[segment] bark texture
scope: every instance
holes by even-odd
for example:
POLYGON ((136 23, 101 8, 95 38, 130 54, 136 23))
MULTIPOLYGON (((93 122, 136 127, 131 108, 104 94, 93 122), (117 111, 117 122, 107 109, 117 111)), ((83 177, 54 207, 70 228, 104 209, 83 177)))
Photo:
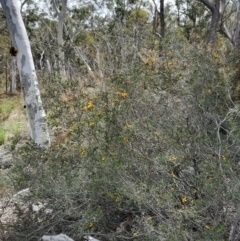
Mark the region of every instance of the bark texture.
POLYGON ((57 35, 58 45, 59 60, 58 62, 59 68, 59 72, 62 79, 65 80, 67 79, 65 67, 65 58, 63 48, 64 44, 63 37, 64 23, 64 19, 66 14, 67 8, 67 0, 61 0, 61 10, 58 8, 55 0, 52 0, 52 5, 58 17, 57 35))
POLYGON ((48 148, 50 145, 50 139, 46 120, 46 116, 43 108, 37 81, 37 77, 33 60, 31 50, 30 43, 27 34, 20 12, 20 6, 17 0, 0 0, 6 19, 7 24, 10 34, 12 44, 12 48, 16 48, 17 51, 16 55, 17 59, 17 63, 20 77, 24 100, 24 107, 26 107, 29 122, 31 130, 31 137, 35 143, 42 147, 48 148))
POLYGON ((219 21, 220 13, 220 0, 215 0, 215 2, 214 4, 212 3, 208 0, 198 0, 201 2, 211 11, 212 15, 211 20, 211 24, 209 33, 208 42, 212 45, 215 39, 216 34, 219 21))
POLYGON ((164 8, 164 0, 160 0, 160 10, 159 14, 160 18, 160 24, 161 28, 160 30, 160 34, 162 37, 163 39, 165 35, 165 23, 164 8))

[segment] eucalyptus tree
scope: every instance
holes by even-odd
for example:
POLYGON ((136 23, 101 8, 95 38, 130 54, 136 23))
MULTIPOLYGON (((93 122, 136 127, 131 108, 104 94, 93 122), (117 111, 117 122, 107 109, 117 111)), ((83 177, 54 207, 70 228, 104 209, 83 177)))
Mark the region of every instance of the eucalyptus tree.
POLYGON ((153 1, 155 8, 154 20, 153 23, 154 33, 158 35, 159 37, 164 38, 165 34, 165 9, 164 0, 159 0, 159 7, 158 9, 157 2, 154 0, 153 1), (157 24, 156 23, 156 19, 159 15, 160 23, 160 33, 158 33, 156 32, 156 28, 157 24))
POLYGON ((218 25, 220 17, 220 8, 221 0, 215 0, 215 2, 214 2, 207 0, 198 0, 202 3, 211 11, 211 24, 209 32, 208 42, 212 44, 214 41, 217 30, 218 25))
POLYGON ((211 18, 210 14, 206 11, 206 9, 202 3, 198 1, 188 0, 176 0, 175 2, 175 6, 177 11, 176 18, 177 26, 182 29, 185 37, 190 41, 191 35, 192 30, 196 33, 201 34, 201 36, 205 36, 205 32, 204 29, 208 28, 210 18, 211 18))
POLYGON ((65 60, 63 48, 64 46, 63 34, 64 30, 64 20, 66 16, 67 8, 67 0, 61 0, 61 2, 60 2, 56 0, 51 0, 51 4, 55 12, 55 16, 57 16, 58 22, 57 29, 57 33, 58 51, 58 55, 59 60, 58 62, 60 74, 63 80, 66 80, 67 76, 66 77, 65 64, 65 60))
POLYGON ((211 24, 209 32, 209 37, 208 39, 209 43, 213 43, 215 38, 216 33, 219 32, 223 34, 226 38, 228 38, 232 45, 238 48, 239 50, 240 46, 240 0, 235 1, 233 0, 199 0, 211 13, 211 24))
POLYGON ((221 18, 220 23, 221 28, 220 29, 221 33, 223 33, 226 38, 228 38, 232 45, 238 48, 239 50, 240 46, 240 0, 236 0, 238 1, 229 1, 227 2, 223 1, 222 10, 223 13, 221 18))
POLYGON ((11 39, 11 44, 12 46, 10 50, 11 55, 17 57, 17 62, 21 83, 24 100, 24 107, 26 108, 29 122, 31 130, 31 137, 35 143, 42 147, 48 148, 50 145, 50 139, 46 120, 46 116, 43 108, 39 90, 38 87, 37 77, 33 61, 30 44, 27 34, 26 29, 23 22, 20 11, 20 7, 16 0, 0 0, 5 16, 11 39))

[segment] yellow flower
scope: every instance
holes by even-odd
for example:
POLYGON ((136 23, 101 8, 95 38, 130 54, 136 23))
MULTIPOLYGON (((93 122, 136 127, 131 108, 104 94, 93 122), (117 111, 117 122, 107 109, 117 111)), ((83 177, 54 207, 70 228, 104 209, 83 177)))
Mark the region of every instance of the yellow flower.
POLYGON ((124 143, 128 143, 129 142, 128 138, 124 137, 123 140, 124 143))
POLYGON ((216 53, 214 53, 213 56, 216 60, 217 59, 219 58, 219 55, 216 53))
POLYGON ((101 157, 101 161, 105 161, 105 157, 101 157))
POLYGON ((76 128, 76 124, 74 122, 72 126, 71 125, 71 130, 74 132, 76 128))
POLYGON ((121 97, 126 98, 128 96, 127 92, 116 92, 117 95, 121 97))
POLYGON ((94 122, 90 122, 89 125, 90 127, 94 127, 95 125, 95 123, 94 122))
POLYGON ((80 154, 82 158, 86 153, 86 148, 82 148, 81 153, 80 154))
POLYGON ((197 192, 197 189, 194 189, 193 192, 195 194, 197 194, 198 190, 197 192))
POLYGON ((117 204, 119 202, 119 198, 116 198, 115 201, 117 204))
POLYGON ((210 225, 207 224, 204 226, 206 230, 210 230, 211 229, 210 225))
POLYGON ((92 226, 94 226, 92 222, 90 222, 88 226, 90 229, 94 227, 92 226))
POLYGON ((137 231, 136 233, 135 231, 133 234, 133 237, 137 237, 138 235, 137 231))
POLYGON ((153 58, 148 57, 145 61, 145 65, 148 66, 152 66, 154 63, 155 62, 153 58))
POLYGON ((133 125, 128 124, 124 126, 123 129, 124 130, 130 129, 132 126, 133 125))
POLYGON ((93 107, 93 102, 94 101, 90 100, 87 105, 87 108, 90 109, 93 107))
POLYGON ((121 96, 124 98, 128 96, 129 95, 125 92, 124 92, 120 94, 122 95, 121 96))
POLYGON ((173 62, 169 61, 168 64, 168 66, 173 66, 173 62))
POLYGON ((87 104, 87 105, 82 108, 82 110, 87 111, 85 110, 89 110, 93 108, 93 102, 91 99, 87 104))
POLYGON ((221 155, 221 159, 222 161, 226 161, 226 157, 223 155, 221 155))
POLYGON ((187 202, 187 198, 186 197, 182 197, 181 200, 182 204, 186 203, 187 202))
POLYGON ((155 131, 157 132, 154 132, 154 135, 158 137, 159 136, 159 132, 155 131))
POLYGON ((169 175, 171 175, 171 177, 176 178, 176 176, 173 172, 169 175))
POLYGON ((177 156, 173 156, 169 159, 172 161, 176 161, 177 158, 175 157, 177 156))

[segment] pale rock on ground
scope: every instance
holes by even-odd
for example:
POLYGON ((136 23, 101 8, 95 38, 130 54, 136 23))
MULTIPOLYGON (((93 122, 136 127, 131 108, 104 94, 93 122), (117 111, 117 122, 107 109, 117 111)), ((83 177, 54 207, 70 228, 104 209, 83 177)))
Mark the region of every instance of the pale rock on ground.
MULTIPOLYGON (((61 234, 53 236, 43 236, 41 240, 42 241, 75 241, 67 236, 68 235, 61 234)), ((90 236, 86 236, 84 237, 85 241, 101 241, 90 236)))

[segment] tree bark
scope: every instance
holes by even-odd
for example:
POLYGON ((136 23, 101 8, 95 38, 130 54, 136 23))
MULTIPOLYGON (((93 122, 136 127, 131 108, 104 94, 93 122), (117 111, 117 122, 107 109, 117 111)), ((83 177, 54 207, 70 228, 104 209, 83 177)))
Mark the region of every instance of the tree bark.
POLYGON ((10 90, 11 94, 16 94, 16 75, 17 77, 16 72, 16 58, 13 56, 11 56, 11 86, 10 90))
POLYGON ((213 4, 208 0, 198 0, 201 2, 210 10, 212 14, 211 23, 209 34, 208 41, 212 45, 215 39, 217 29, 220 15, 220 1, 222 0, 215 0, 215 4, 213 4))
POLYGON ((219 14, 220 6, 220 0, 216 0, 215 3, 215 5, 212 12, 211 26, 210 29, 208 41, 209 43, 213 44, 213 43, 215 39, 216 34, 219 20, 219 18, 220 12, 219 14))
POLYGON ((240 46, 240 0, 238 0, 237 5, 237 14, 236 25, 235 32, 233 38, 233 45, 236 46, 239 50, 240 46))
POLYGON ((47 149, 50 145, 50 139, 46 120, 46 116, 43 108, 37 81, 37 77, 33 61, 29 40, 27 34, 20 12, 20 7, 18 1, 14 0, 0 0, 6 19, 7 24, 10 34, 12 46, 16 51, 11 53, 12 55, 17 57, 17 62, 23 94, 24 100, 24 107, 26 108, 29 122, 31 130, 31 136, 34 142, 38 145, 47 149))
POLYGON ((164 8, 164 0, 160 0, 160 10, 159 14, 160 20, 160 25, 161 29, 160 30, 160 34, 162 37, 163 39, 165 35, 165 23, 164 8))
POLYGON ((63 38, 64 23, 64 19, 66 14, 67 8, 67 0, 62 0, 61 3, 61 12, 59 9, 56 4, 55 0, 52 0, 52 4, 55 11, 58 17, 57 36, 58 45, 59 63, 59 69, 60 75, 64 81, 65 80, 67 79, 66 75, 65 64, 65 58, 63 48, 64 43, 63 38))

